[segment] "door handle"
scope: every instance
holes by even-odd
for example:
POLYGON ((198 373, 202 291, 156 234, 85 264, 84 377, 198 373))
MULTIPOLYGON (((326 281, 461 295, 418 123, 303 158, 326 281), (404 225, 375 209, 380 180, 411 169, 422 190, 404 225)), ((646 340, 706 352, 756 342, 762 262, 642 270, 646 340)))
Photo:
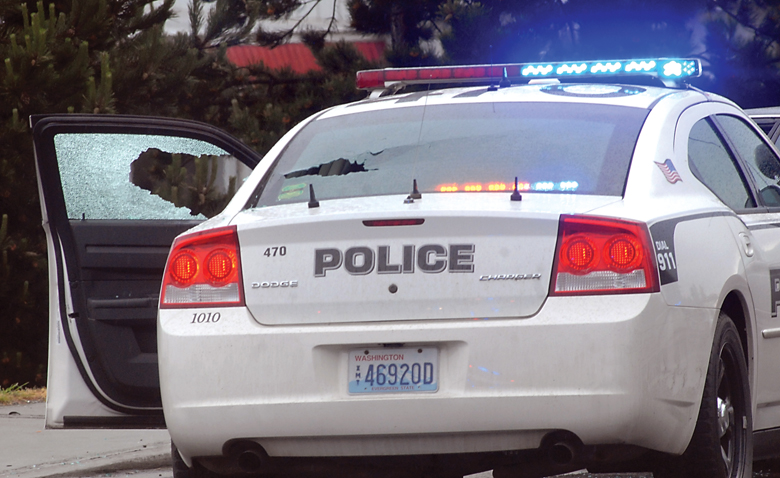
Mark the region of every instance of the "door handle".
POLYGON ((752 257, 754 254, 754 249, 752 243, 752 239, 747 233, 741 232, 739 235, 742 241, 743 251, 747 257, 752 257))

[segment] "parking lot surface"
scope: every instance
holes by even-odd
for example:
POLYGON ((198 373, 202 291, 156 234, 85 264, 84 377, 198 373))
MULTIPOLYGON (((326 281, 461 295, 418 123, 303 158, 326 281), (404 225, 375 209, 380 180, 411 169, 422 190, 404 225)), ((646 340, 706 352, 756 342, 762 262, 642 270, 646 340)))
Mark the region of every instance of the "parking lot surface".
MULTIPOLYGON (((73 478, 122 477, 145 478, 173 478, 170 462, 170 438, 166 430, 44 430, 45 403, 34 403, 24 405, 0 406, 0 451, 0 477, 37 478, 48 477, 73 478)), ((651 478, 651 474, 590 474, 583 471, 563 476, 574 478, 651 478)), ((771 478, 780 477, 777 466, 758 466, 754 471, 754 478, 771 478)), ((467 478, 492 478, 491 471, 468 476, 467 478)))
POLYGON ((148 470, 170 466, 170 439, 167 430, 44 430, 45 403, 34 403, 25 405, 4 406, 0 408, 0 477, 33 478, 59 476, 109 476, 122 470, 148 470))

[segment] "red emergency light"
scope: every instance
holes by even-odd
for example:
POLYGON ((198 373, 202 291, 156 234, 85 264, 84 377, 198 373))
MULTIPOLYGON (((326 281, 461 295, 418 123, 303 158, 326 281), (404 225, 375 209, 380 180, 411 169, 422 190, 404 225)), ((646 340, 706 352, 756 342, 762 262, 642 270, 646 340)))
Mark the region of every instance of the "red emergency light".
POLYGON ((497 84, 503 80, 509 82, 542 78, 560 78, 646 75, 658 78, 665 82, 672 82, 701 75, 701 62, 697 59, 643 59, 641 60, 623 60, 525 63, 407 68, 390 68, 375 70, 366 70, 357 72, 356 84, 359 89, 371 90, 385 88, 396 85, 452 83, 490 83, 497 84))

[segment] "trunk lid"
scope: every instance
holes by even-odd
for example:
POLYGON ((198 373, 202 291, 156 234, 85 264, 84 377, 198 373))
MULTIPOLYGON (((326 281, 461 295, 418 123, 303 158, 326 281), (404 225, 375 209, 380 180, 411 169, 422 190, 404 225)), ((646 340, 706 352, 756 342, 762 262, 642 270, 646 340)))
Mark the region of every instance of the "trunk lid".
POLYGON ((547 298, 557 239, 559 214, 583 213, 621 199, 616 197, 527 194, 521 202, 510 202, 507 194, 485 193, 457 193, 453 194, 430 194, 412 204, 404 204, 402 195, 326 201, 311 210, 304 204, 254 209, 242 212, 233 221, 238 227, 246 305, 258 322, 268 325, 459 319, 488 319, 504 317, 528 317, 537 312, 547 298))

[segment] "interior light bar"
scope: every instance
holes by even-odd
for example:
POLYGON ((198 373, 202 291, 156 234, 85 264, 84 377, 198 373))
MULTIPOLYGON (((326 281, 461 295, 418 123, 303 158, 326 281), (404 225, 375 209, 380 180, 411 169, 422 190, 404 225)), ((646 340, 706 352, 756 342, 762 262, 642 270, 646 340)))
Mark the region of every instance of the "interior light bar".
MULTIPOLYGON (((495 182, 485 184, 479 183, 464 183, 466 184, 450 183, 437 185, 434 190, 437 192, 492 192, 511 191, 515 188, 513 183, 495 182)), ((564 181, 560 182, 542 181, 533 183, 520 181, 516 184, 519 191, 538 191, 542 192, 553 191, 574 192, 580 187, 577 181, 564 181)))
POLYGON ((604 77, 647 75, 657 77, 664 81, 673 81, 700 76, 702 72, 700 59, 659 59, 532 63, 526 63, 408 68, 390 68, 375 70, 366 70, 357 72, 356 86, 360 89, 370 90, 400 85, 448 83, 457 83, 498 82, 503 79, 513 81, 543 78, 604 77))

